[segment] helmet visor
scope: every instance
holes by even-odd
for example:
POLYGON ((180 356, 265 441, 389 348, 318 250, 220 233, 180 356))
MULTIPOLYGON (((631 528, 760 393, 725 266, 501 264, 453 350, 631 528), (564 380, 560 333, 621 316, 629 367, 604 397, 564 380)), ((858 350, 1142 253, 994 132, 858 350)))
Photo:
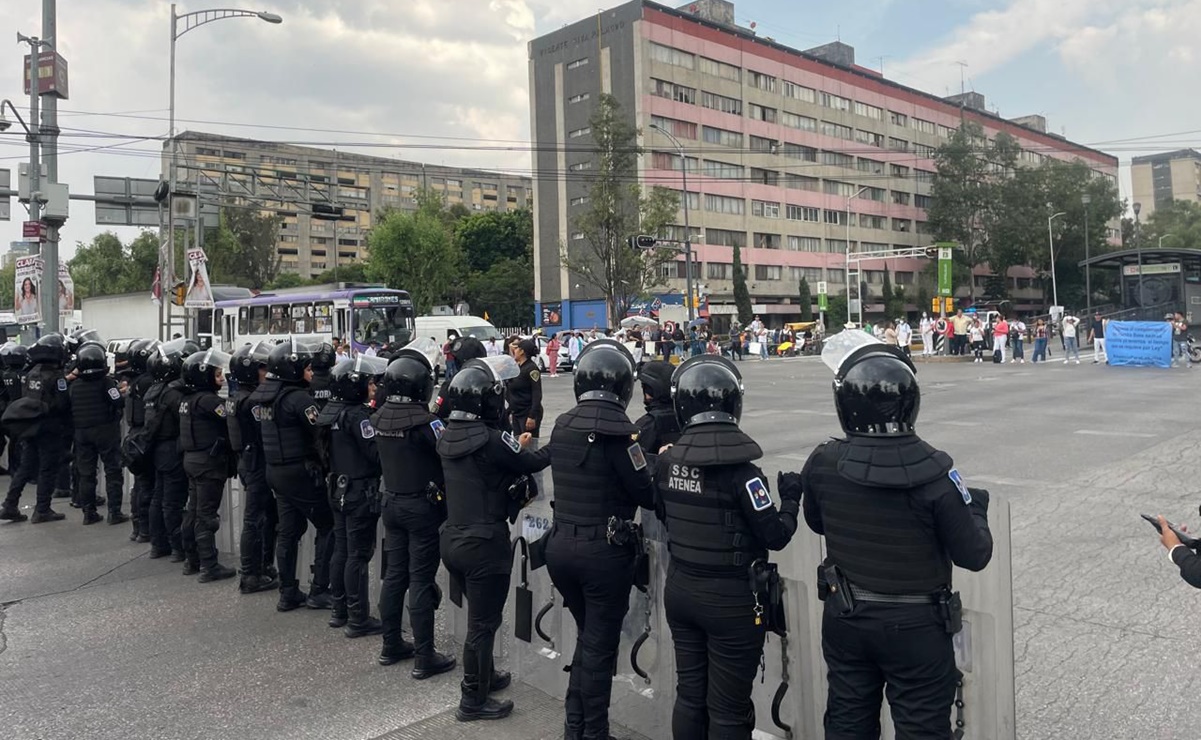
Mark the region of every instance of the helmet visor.
POLYGON ((291 340, 294 353, 300 355, 314 355, 320 352, 325 343, 323 339, 312 337, 292 337, 291 340))
POLYGON ((265 365, 269 358, 273 345, 261 340, 252 346, 249 351, 248 356, 252 363, 265 365))
POLYGON ((88 329, 77 332, 72 338, 79 344, 82 344, 86 342, 95 342, 103 345, 104 342, 99 332, 93 329, 88 329))
POLYGON ((822 350, 821 357, 823 363, 837 375, 840 371, 845 360, 852 354, 865 347, 874 346, 885 347, 884 343, 864 331, 855 329, 847 329, 828 338, 822 350))
POLYGON ((197 358, 196 362, 207 367, 216 367, 223 370, 229 366, 232 355, 215 348, 211 348, 194 354, 188 359, 197 358))
POLYGON ((482 358, 471 361, 473 363, 480 363, 489 368, 495 380, 501 382, 505 382, 516 378, 520 373, 520 369, 515 360, 510 355, 496 355, 482 358))
POLYGON ((438 358, 443 354, 441 348, 436 342, 431 339, 425 337, 416 339, 408 344, 403 348, 402 352, 412 352, 421 355, 429 365, 431 369, 437 366, 438 358))
POLYGON ((196 349, 194 342, 187 338, 182 337, 159 344, 157 349, 160 354, 165 357, 169 357, 183 354, 189 349, 196 349))
POLYGON ((353 372, 367 375, 375 377, 382 375, 386 370, 389 361, 385 358, 374 356, 367 356, 361 354, 349 362, 353 362, 353 372))

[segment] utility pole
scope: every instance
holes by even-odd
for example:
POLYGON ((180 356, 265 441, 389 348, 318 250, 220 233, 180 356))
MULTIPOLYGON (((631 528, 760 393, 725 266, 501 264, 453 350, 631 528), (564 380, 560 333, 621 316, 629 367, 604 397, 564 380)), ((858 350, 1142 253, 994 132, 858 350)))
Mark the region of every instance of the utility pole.
MULTIPOLYGON (((43 260, 43 286, 42 290, 43 322, 47 334, 61 330, 58 297, 59 247, 59 223, 56 219, 48 224, 46 239, 41 248, 43 260)), ((43 153, 49 183, 58 183, 57 143, 60 131, 57 124, 58 94, 51 92, 42 93, 42 118, 38 130, 39 138, 43 140, 43 153)), ((56 0, 42 0, 42 41, 49 49, 57 51, 56 11, 56 0)), ((36 92, 41 89, 36 73, 38 66, 38 50, 31 51, 31 89, 36 92)), ((57 75, 57 58, 53 70, 57 75)), ((35 113, 33 120, 38 120, 35 113)))

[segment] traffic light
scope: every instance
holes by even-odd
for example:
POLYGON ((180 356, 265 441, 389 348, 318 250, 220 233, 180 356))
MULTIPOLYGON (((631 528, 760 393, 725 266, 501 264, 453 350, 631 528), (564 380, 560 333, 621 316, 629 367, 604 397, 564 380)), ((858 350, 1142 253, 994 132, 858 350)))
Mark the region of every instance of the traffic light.
POLYGON ((646 235, 638 235, 629 237, 627 242, 632 249, 640 249, 645 250, 654 248, 657 244, 657 240, 654 236, 646 235))
POLYGON ((172 286, 171 290, 172 298, 172 303, 177 306, 184 306, 187 289, 186 282, 181 281, 172 286))
POLYGON ((939 248, 936 246, 930 246, 925 249, 925 257, 928 259, 938 259, 939 255, 939 248))

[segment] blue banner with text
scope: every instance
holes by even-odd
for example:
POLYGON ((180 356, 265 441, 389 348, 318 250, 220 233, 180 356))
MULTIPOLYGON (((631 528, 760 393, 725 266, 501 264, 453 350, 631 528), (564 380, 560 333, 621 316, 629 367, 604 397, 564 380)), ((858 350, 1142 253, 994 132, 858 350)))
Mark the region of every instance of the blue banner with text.
POLYGON ((1149 322, 1135 322, 1111 321, 1106 324, 1105 348, 1110 366, 1147 367, 1170 367, 1172 356, 1172 326, 1165 321, 1149 322))

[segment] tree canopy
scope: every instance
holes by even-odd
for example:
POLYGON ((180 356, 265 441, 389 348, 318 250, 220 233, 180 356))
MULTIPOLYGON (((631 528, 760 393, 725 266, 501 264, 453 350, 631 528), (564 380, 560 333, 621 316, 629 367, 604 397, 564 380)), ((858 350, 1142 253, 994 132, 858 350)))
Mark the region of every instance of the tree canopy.
POLYGON ((384 211, 368 237, 369 254, 366 266, 367 277, 409 291, 418 314, 424 314, 449 295, 461 276, 461 254, 444 217, 443 200, 431 197, 420 204, 418 210, 412 213, 393 210, 384 211))
POLYGON ((77 299, 98 296, 143 291, 150 292, 158 262, 159 240, 157 233, 145 231, 128 244, 123 244, 116 234, 107 232, 96 235, 90 243, 78 243, 74 257, 66 263, 74 282, 77 299))

